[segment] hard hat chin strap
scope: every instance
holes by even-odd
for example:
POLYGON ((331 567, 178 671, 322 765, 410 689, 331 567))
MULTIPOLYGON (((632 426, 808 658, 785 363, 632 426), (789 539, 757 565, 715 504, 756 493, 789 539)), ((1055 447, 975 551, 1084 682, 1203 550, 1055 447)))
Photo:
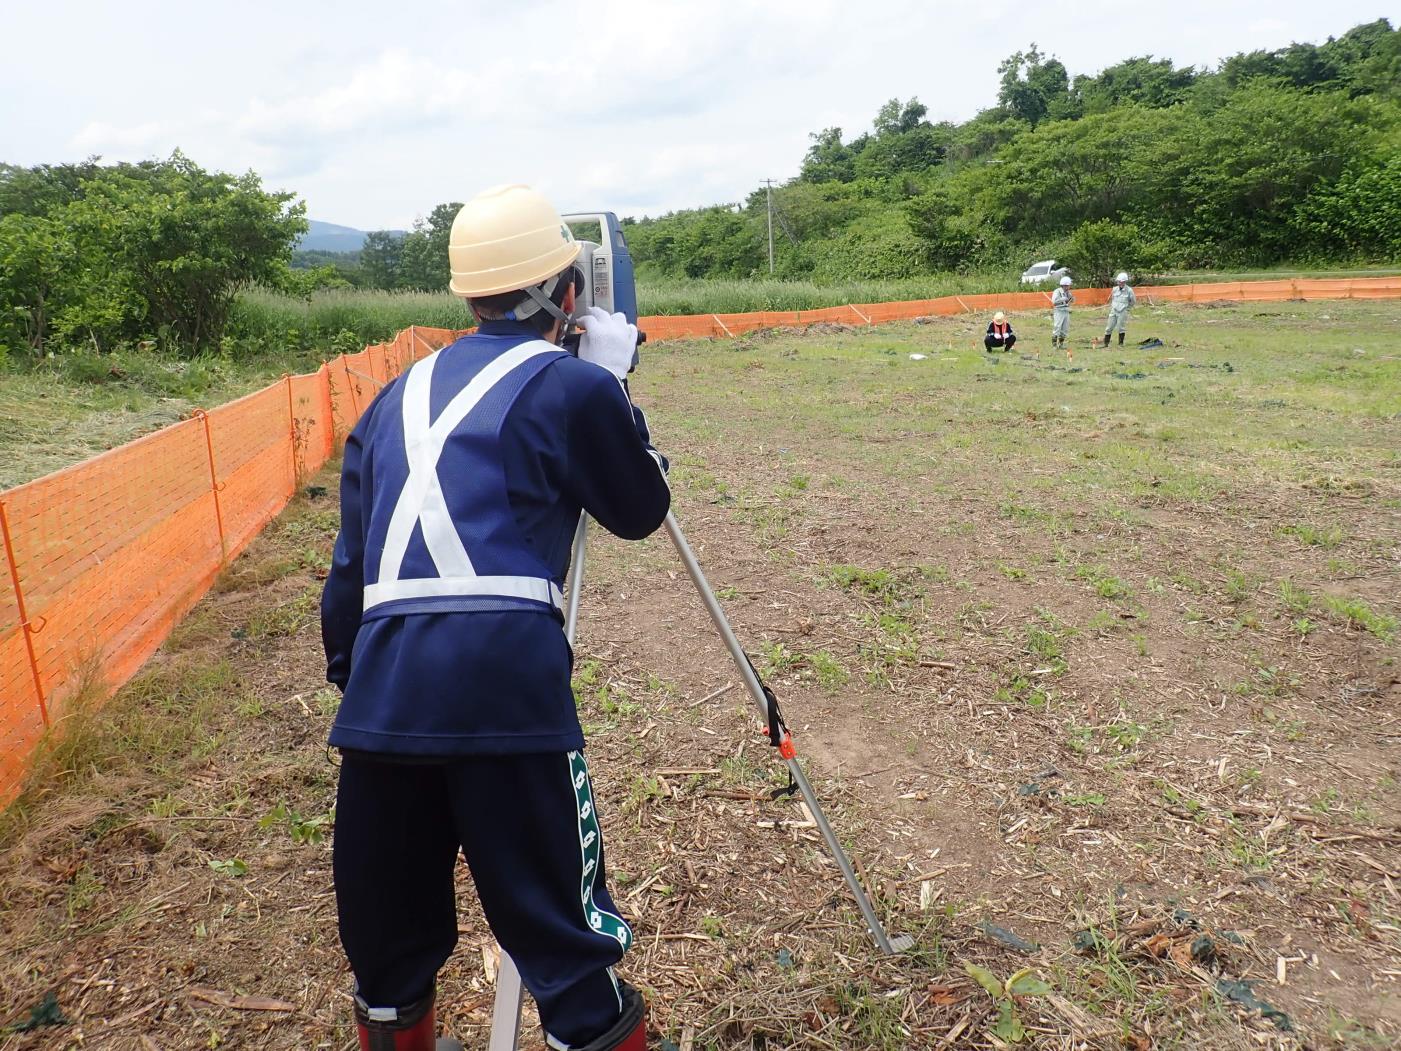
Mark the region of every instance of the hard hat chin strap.
POLYGON ((507 312, 505 316, 508 321, 523 321, 544 310, 563 324, 562 335, 567 337, 573 329, 574 319, 552 300, 552 296, 569 271, 565 271, 536 286, 532 286, 522 290, 528 299, 507 312))
MULTIPOLYGON (((574 323, 573 317, 565 312, 560 306, 556 305, 550 297, 537 286, 528 288, 524 290, 527 295, 537 306, 550 314, 560 321, 563 325, 562 336, 568 336, 572 330, 574 323)), ((552 284, 558 283, 559 277, 553 279, 552 284)), ((514 312, 519 316, 519 310, 514 312)), ((529 314, 538 312, 533 310, 529 314)))

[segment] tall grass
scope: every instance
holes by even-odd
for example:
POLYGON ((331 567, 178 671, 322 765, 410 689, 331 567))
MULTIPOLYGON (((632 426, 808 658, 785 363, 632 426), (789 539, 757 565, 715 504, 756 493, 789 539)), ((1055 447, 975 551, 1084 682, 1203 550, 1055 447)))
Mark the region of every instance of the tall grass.
POLYGON ((384 341, 410 325, 460 329, 474 324, 463 302, 448 293, 386 292, 375 290, 329 290, 316 293, 308 300, 263 290, 252 290, 241 295, 232 313, 224 349, 235 356, 257 355, 272 347, 289 351, 314 350, 329 354, 357 352, 367 343, 384 341))
MULTIPOLYGON (((388 292, 373 290, 339 290, 318 292, 307 300, 262 290, 244 292, 236 304, 224 344, 225 353, 236 359, 262 358, 271 353, 322 355, 357 351, 367 343, 383 341, 409 325, 464 329, 474 323, 464 304, 450 293, 388 292)), ((839 305, 910 300, 1023 290, 1016 275, 1007 271, 978 274, 937 274, 894 280, 858 280, 829 284, 800 280, 766 279, 681 279, 642 277, 638 285, 639 313, 645 316, 806 310, 839 305)), ((1238 280, 1251 274, 1177 274, 1164 281, 1238 280)), ((1285 276, 1285 271, 1253 276, 1285 276)))
POLYGON ((644 315, 668 315, 803 310, 850 304, 925 299, 949 295, 1012 291, 1018 288, 1016 276, 999 273, 974 275, 947 274, 922 276, 896 280, 855 280, 828 285, 809 281, 769 279, 645 279, 639 282, 639 312, 644 315))
MULTIPOLYGON (((458 329, 473 324, 465 305, 450 293, 388 292, 373 290, 338 290, 319 292, 306 300, 259 289, 241 295, 231 318, 226 348, 236 356, 260 353, 271 347, 287 350, 357 351, 366 343, 383 340, 411 324, 458 329)), ((638 284, 639 312, 645 316, 815 309, 833 305, 932 298, 945 295, 1015 290, 1016 278, 1003 275, 947 275, 886 281, 854 281, 837 284, 771 279, 649 279, 638 284)))

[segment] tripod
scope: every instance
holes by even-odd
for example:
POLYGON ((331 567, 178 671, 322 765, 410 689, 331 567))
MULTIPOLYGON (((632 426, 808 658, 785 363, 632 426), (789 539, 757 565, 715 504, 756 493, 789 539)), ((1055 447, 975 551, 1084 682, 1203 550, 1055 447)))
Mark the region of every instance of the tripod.
MULTIPOLYGON (((837 837, 829 823, 796 756, 796 752, 772 691, 762 682, 735 635, 674 515, 669 512, 663 524, 713 623, 726 646, 751 697, 765 719, 771 745, 776 746, 787 764, 791 788, 797 788, 860 910, 869 931, 881 951, 893 955, 913 946, 913 938, 907 935, 888 936, 837 837)), ((502 952, 499 964, 489 1051, 517 1051, 524 990, 518 970, 509 956, 502 952)), ((582 514, 575 535, 568 585, 565 631, 571 647, 575 638, 585 563, 588 516, 582 514)))

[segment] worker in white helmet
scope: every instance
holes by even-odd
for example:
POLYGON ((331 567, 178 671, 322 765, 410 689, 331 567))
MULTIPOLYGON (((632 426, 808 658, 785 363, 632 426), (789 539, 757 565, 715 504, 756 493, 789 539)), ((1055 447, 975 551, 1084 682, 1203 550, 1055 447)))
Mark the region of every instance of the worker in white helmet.
POLYGON ((1068 275, 1060 278, 1059 287, 1052 293, 1053 317, 1053 347, 1065 348, 1067 343, 1071 308, 1074 298, 1071 288, 1073 283, 1072 278, 1068 275))
POLYGON ((478 330, 417 363, 381 391, 347 439, 341 485, 341 527, 321 604, 328 679, 344 692, 328 743, 342 752, 333 858, 341 940, 356 980, 355 1014, 362 1051, 461 1051, 458 1042, 435 1038, 435 979, 458 939, 454 874, 459 853, 466 858, 486 920, 535 999, 550 1047, 578 1051, 645 1051, 645 1011, 641 995, 612 972, 634 937, 608 892, 600 826, 571 685, 572 652, 565 635, 561 593, 575 529, 583 512, 624 539, 641 539, 661 526, 670 504, 665 465, 626 389, 639 333, 624 317, 595 308, 574 319, 580 246, 549 201, 526 186, 489 189, 462 207, 452 226, 449 247, 452 291, 467 300, 478 330), (583 331, 577 358, 558 346, 573 321, 583 331))
POLYGON ((1128 284, 1128 274, 1122 271, 1117 274, 1115 287, 1111 291, 1106 332, 1104 336, 1104 346, 1109 347, 1110 336, 1117 328, 1118 334, 1118 343, 1121 347, 1125 341, 1127 320, 1130 309, 1136 305, 1136 297, 1134 291, 1128 284))

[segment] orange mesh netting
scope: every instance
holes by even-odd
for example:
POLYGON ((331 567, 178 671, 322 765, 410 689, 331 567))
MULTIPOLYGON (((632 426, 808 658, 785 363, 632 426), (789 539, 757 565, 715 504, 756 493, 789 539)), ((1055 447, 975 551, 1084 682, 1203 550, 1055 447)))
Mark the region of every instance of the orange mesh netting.
POLYGON ((23 779, 28 758, 46 727, 63 719, 66 705, 84 684, 105 695, 132 676, 208 588, 226 561, 235 557, 288 502, 300 480, 324 464, 382 385, 417 359, 450 342, 457 334, 446 329, 406 329, 391 343, 329 362, 314 374, 289 377, 255 393, 173 425, 64 470, 0 493, 0 682, 0 803, 12 798, 23 779))
MULTIPOLYGON (((62 471, 0 493, 0 802, 13 798, 23 780, 29 757, 46 728, 64 718, 65 706, 84 684, 105 696, 131 677, 207 589, 226 562, 236 556, 287 503, 300 480, 324 465, 384 384, 458 334, 448 330, 412 327, 386 343, 329 361, 313 374, 292 376, 244 398, 185 420, 62 471)), ((861 325, 933 315, 1049 309, 1046 292, 1016 292, 903 302, 847 305, 806 311, 647 317, 638 322, 652 340, 729 337, 763 328, 832 323, 861 325)), ((1182 301, 1401 298, 1401 277, 1214 283, 1137 288, 1144 301, 1182 301)), ((1107 289, 1077 289, 1077 306, 1103 305, 1107 289)))

